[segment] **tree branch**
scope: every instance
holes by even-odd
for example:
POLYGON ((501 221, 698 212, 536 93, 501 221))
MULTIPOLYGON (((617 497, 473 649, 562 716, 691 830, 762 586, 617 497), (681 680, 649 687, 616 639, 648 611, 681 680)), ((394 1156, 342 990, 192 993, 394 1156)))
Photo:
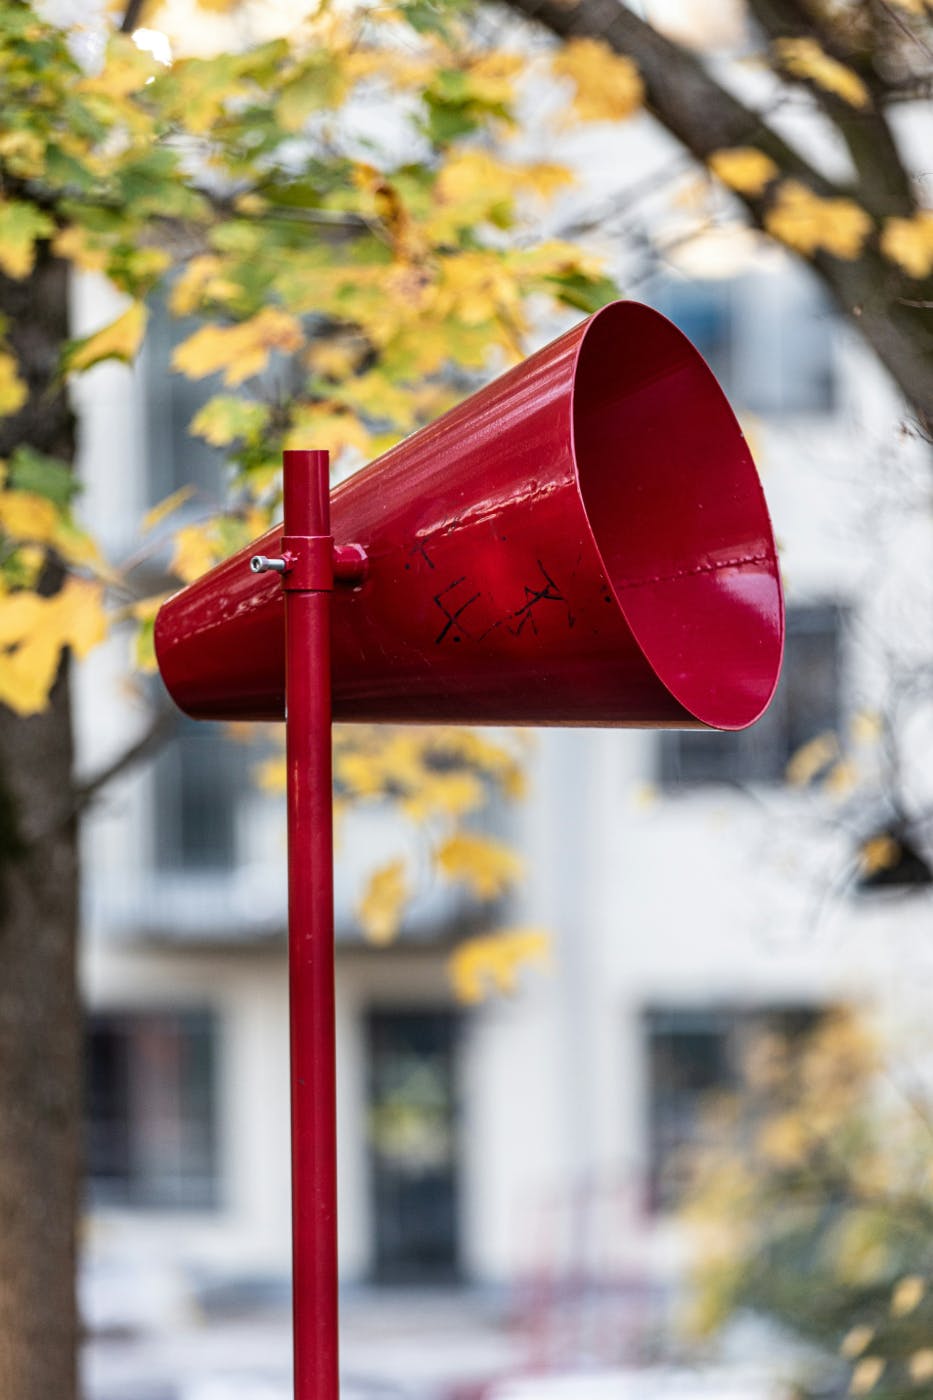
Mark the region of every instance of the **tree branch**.
POLYGON ((126 34, 132 34, 139 26, 147 0, 129 0, 120 27, 120 32, 126 34))
POLYGON ((589 37, 603 40, 616 52, 635 59, 645 85, 648 110, 703 163, 717 149, 752 144, 770 156, 786 174, 805 180, 817 192, 828 196, 840 193, 833 184, 770 127, 759 113, 744 105, 713 78, 698 57, 653 28, 616 0, 505 0, 512 9, 543 25, 559 38, 589 37))
MULTIPOLYGON (((653 28, 617 0, 505 0, 511 9, 543 25, 559 38, 587 37, 599 39, 636 62, 645 85, 648 111, 698 159, 705 163, 716 149, 751 144, 771 157, 785 175, 798 178, 823 197, 852 193, 836 187, 772 129, 762 115, 747 108, 710 74, 698 57, 653 28)), ((933 420, 933 334, 919 307, 905 305, 905 298, 925 299, 926 285, 909 279, 869 245, 858 259, 846 260, 821 252, 804 260, 820 277, 841 312, 858 329, 915 410, 923 432, 929 434, 933 420)), ((765 231, 769 197, 736 193, 755 225, 765 231)))
POLYGON ((789 37, 816 37, 827 53, 856 72, 870 95, 870 103, 863 108, 857 108, 816 82, 783 75, 807 88, 844 140, 858 178, 858 202, 878 221, 890 216, 911 216, 917 208, 911 181, 882 108, 883 91, 871 62, 854 53, 823 25, 818 25, 796 0, 750 0, 752 13, 771 40, 789 37))
POLYGON ((76 783, 73 789, 72 814, 78 814, 86 808, 101 789, 123 773, 152 756, 169 736, 176 719, 175 711, 168 706, 162 706, 154 714, 150 724, 143 734, 114 759, 91 776, 76 783))

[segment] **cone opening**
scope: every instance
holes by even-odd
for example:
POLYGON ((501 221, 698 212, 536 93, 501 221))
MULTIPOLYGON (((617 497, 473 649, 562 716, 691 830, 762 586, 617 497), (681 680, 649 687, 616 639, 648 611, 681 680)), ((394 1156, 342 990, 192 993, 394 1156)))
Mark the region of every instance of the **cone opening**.
POLYGON ((578 351, 573 392, 573 441, 579 489, 592 534, 614 593, 633 636, 659 679, 693 718, 710 727, 733 730, 749 726, 766 708, 778 680, 783 642, 783 602, 772 532, 761 486, 745 439, 724 395, 708 366, 686 337, 660 313, 634 302, 618 302, 603 309, 590 321, 578 351))

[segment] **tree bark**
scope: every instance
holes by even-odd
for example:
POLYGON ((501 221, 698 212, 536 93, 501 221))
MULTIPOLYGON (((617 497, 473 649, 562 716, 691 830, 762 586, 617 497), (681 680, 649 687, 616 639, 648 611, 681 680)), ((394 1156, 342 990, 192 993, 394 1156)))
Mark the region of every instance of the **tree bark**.
MULTIPOLYGON (((77 826, 71 792, 73 753, 68 665, 62 664, 47 710, 26 720, 0 706, 0 1396, 5 1400, 74 1400, 77 1395, 76 1222, 80 1176, 81 1090, 81 1027, 76 975, 78 912, 77 826)), ((33 274, 19 283, 0 276, 0 312, 9 322, 8 336, 30 390, 28 401, 16 416, 0 421, 0 457, 22 442, 71 461, 74 445, 71 415, 57 375, 58 352, 67 334, 67 280, 65 266, 43 251, 33 274)), ((42 582, 47 592, 59 587, 61 576, 51 568, 42 582)))
MULTIPOLYGON (((666 37, 617 0, 505 0, 510 8, 543 25, 559 38, 587 37, 599 39, 636 62, 645 85, 648 110, 701 162, 719 148, 753 145, 770 156, 785 175, 801 179, 823 197, 844 195, 865 204, 879 216, 890 212, 909 213, 900 163, 883 168, 888 127, 882 118, 858 120, 847 113, 842 131, 865 187, 837 188, 769 126, 764 116, 750 109, 720 85, 696 55, 666 37)), ((933 298, 933 278, 921 283, 911 280, 869 245, 857 260, 840 259, 822 252, 805 260, 821 280, 840 311, 860 332, 913 408, 923 432, 933 437, 933 333, 926 304, 933 298)), ((770 198, 738 195, 754 224, 763 229, 770 198)))

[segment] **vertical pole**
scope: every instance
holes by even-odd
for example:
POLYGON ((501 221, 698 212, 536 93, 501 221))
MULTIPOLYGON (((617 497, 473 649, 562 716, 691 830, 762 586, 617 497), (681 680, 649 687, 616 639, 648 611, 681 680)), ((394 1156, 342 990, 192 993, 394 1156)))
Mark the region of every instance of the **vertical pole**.
POLYGON ((329 454, 324 451, 285 451, 284 456, 284 574, 286 638, 286 709, 292 1161, 294 1384, 295 1400, 339 1400, 337 1281, 336 1130, 330 631, 333 549, 329 517, 329 454))

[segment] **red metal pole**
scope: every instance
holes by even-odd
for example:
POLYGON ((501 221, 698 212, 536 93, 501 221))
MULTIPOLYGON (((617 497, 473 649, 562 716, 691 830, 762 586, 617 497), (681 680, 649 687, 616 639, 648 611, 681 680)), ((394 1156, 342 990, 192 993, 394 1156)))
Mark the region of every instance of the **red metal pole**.
POLYGON ((339 1400, 338 1345, 336 1131, 330 634, 333 549, 329 518, 329 454, 325 451, 288 451, 284 453, 284 585, 286 624, 286 700, 292 1159, 294 1400, 339 1400))

